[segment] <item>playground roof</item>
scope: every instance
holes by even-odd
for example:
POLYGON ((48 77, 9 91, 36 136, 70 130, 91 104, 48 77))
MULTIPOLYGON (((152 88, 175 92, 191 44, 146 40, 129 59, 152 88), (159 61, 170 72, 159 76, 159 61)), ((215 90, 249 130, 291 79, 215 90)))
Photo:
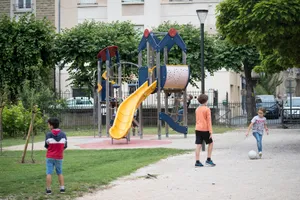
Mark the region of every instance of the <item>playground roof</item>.
POLYGON ((108 47, 107 47, 103 49, 98 53, 97 57, 99 60, 100 58, 102 62, 106 61, 106 60, 111 58, 112 57, 116 56, 118 60, 119 53, 118 55, 118 46, 110 46, 108 47))
POLYGON ((178 33, 175 29, 171 28, 169 31, 161 41, 158 38, 155 34, 156 33, 150 32, 147 28, 144 32, 144 34, 140 42, 138 49, 139 52, 147 48, 147 42, 149 42, 149 45, 154 49, 157 51, 160 51, 164 49, 164 47, 167 47, 169 52, 170 51, 172 47, 176 44, 182 51, 186 52, 186 46, 184 42, 178 33))

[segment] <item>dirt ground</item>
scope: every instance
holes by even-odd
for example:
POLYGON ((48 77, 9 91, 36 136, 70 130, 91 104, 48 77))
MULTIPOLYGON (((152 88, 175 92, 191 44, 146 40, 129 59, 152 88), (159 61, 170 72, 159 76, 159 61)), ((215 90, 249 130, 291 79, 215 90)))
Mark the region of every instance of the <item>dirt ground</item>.
MULTIPOLYGON (((263 159, 251 160, 248 157, 248 152, 253 149, 257 151, 254 137, 244 138, 245 129, 214 136, 215 146, 212 158, 217 165, 214 169, 209 167, 197 168, 194 167, 194 155, 193 153, 172 157, 141 169, 128 177, 124 177, 114 182, 106 189, 100 190, 91 194, 87 194, 77 200, 94 200, 98 199, 121 200, 180 200, 184 199, 188 200, 199 199, 222 200, 254 200, 258 199, 267 200, 300 200, 300 130, 276 130, 270 130, 270 136, 265 135, 263 139, 263 159), (158 176, 156 178, 145 179, 146 174, 153 174, 158 176)), ((193 136, 189 136, 186 140, 181 137, 171 138, 172 144, 165 147, 181 148, 186 149, 194 147, 194 140, 193 136)), ((201 162, 204 162, 207 153, 202 154, 201 162)))

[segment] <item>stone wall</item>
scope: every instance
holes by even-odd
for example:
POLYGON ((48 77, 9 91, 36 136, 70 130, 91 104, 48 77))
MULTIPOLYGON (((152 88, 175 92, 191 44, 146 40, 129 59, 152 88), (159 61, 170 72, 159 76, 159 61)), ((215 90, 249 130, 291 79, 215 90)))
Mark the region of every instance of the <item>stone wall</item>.
POLYGON ((0 16, 2 16, 4 14, 10 16, 10 0, 0 0, 0 16))
POLYGON ((53 23, 54 26, 55 22, 55 0, 37 0, 36 3, 36 17, 39 19, 43 19, 45 17, 53 23))

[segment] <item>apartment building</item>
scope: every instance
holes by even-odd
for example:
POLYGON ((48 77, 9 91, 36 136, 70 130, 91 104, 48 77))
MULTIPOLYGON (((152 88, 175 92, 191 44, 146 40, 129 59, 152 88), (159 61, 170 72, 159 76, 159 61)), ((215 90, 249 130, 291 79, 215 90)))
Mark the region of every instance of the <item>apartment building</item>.
POLYGON ((0 15, 5 14, 11 17, 15 17, 17 18, 24 14, 28 13, 32 13, 35 14, 37 18, 41 19, 45 17, 49 20, 55 24, 55 0, 0 0, 0 15))
MULTIPOLYGON (((196 14, 196 9, 207 9, 209 12, 205 24, 205 30, 210 34, 216 34, 216 29, 215 25, 216 21, 215 14, 216 7, 221 0, 0 0, 0 14, 5 14, 16 17, 27 12, 32 12, 39 18, 46 17, 56 25, 60 24, 61 29, 74 27, 85 20, 91 20, 107 22, 118 21, 125 21, 129 20, 134 23, 136 28, 143 30, 146 28, 150 29, 157 26, 165 21, 177 22, 181 24, 190 23, 200 27, 198 18, 196 14)), ((219 91, 219 103, 226 99, 226 93, 228 92, 229 101, 234 102, 241 102, 242 81, 241 74, 221 70, 213 75, 207 75, 206 82, 206 90, 214 89, 219 91)), ((69 76, 66 70, 62 70, 59 76, 57 69, 56 85, 59 85, 60 91, 63 92, 67 91, 72 92, 72 87, 68 80, 69 76)), ((188 88, 189 91, 195 91, 199 89, 190 85, 188 88)), ((201 82, 198 82, 196 86, 201 87, 201 82)))

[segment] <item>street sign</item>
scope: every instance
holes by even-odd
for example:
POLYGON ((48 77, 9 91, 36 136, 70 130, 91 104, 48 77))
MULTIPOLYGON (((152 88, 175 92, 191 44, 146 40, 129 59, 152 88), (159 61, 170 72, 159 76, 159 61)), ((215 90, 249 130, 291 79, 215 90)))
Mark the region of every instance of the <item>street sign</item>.
POLYGON ((286 89, 287 88, 291 88, 289 87, 293 88, 296 88, 297 83, 295 79, 291 77, 289 77, 285 80, 284 84, 286 89))

